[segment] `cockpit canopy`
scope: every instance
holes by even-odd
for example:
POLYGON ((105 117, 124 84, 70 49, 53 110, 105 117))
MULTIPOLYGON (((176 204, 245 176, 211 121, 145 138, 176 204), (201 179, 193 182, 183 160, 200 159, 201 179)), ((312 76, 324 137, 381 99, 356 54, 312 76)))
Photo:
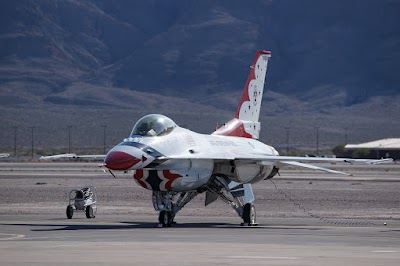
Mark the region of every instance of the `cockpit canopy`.
POLYGON ((152 137, 165 135, 169 133, 177 126, 175 122, 169 118, 163 115, 155 114, 151 114, 143 117, 135 124, 131 133, 131 137, 138 136, 147 136, 152 137))

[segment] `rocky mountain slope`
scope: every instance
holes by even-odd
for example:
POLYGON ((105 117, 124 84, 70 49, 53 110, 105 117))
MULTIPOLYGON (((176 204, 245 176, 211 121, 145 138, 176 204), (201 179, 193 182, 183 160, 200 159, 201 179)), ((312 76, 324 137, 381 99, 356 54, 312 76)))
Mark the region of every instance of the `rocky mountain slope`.
MULTIPOLYGON (((104 110, 116 116, 128 109, 138 115, 149 112, 185 115, 192 112, 206 115, 199 120, 208 121, 208 114, 214 114, 216 121, 224 122, 234 111, 248 72, 248 68, 256 49, 267 49, 273 51, 267 78, 263 119, 278 118, 275 127, 280 128, 303 122, 305 116, 310 133, 301 133, 303 139, 308 138, 317 122, 309 122, 318 116, 341 122, 336 138, 342 135, 342 128, 352 126, 365 129, 370 123, 378 123, 390 137, 398 133, 400 80, 400 33, 399 22, 400 2, 391 0, 337 1, 258 0, 249 2, 237 1, 199 1, 185 0, 167 1, 55 0, 27 0, 17 1, 5 0, 0 3, 0 99, 3 134, 1 146, 12 146, 10 136, 13 126, 26 127, 43 123, 51 118, 55 128, 61 128, 59 134, 65 132, 63 120, 74 122, 71 114, 61 110, 73 110, 78 113, 92 113, 92 119, 101 119, 104 110), (56 117, 48 110, 59 110, 61 116, 56 117), (34 112, 40 119, 31 117, 34 112)), ((358 140, 368 139, 365 130, 357 130, 358 140)), ((211 131, 208 127, 195 124, 193 128, 205 132, 211 131)), ((283 135, 279 132, 263 136, 273 140, 283 135)), ((386 134, 368 134, 372 139, 386 134)), ((188 125, 192 123, 188 117, 181 122, 188 125)), ((332 133, 332 125, 325 130, 332 133)))
POLYGON ((400 5, 397 1, 335 1, 331 2, 258 0, 247 3, 240 1, 146 1, 74 0, 64 1, 44 0, 40 1, 27 0, 23 1, 1 1, 0 62, 1 103, 30 102, 34 100, 62 104, 68 103, 87 104, 106 104, 106 99, 93 99, 73 92, 87 86, 111 87, 192 98, 240 90, 247 74, 248 66, 256 49, 268 49, 273 51, 273 59, 268 76, 268 89, 278 93, 287 93, 308 101, 323 97, 326 92, 343 91, 343 104, 348 105, 364 101, 375 95, 390 95, 399 93, 400 30, 398 26, 400 5))

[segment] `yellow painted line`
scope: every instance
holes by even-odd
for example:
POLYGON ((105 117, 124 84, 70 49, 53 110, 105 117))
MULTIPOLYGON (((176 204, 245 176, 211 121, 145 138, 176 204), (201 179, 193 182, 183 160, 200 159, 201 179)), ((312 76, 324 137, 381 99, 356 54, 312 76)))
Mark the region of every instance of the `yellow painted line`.
POLYGON ((0 233, 0 241, 4 241, 13 240, 25 238, 25 235, 21 234, 8 234, 0 233), (6 237, 3 237, 4 236, 6 237))

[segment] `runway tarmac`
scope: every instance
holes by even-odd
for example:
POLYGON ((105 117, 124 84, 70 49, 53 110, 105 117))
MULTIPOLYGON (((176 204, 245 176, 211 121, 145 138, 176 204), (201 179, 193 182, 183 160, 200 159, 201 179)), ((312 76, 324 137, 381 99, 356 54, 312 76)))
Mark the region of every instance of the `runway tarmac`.
POLYGON ((63 218, 19 216, 21 217, 8 217, 1 223, 0 246, 0 265, 41 265, 45 264, 102 265, 108 264, 117 265, 207 265, 241 265, 245 264, 256 265, 398 265, 400 261, 400 231, 398 226, 360 226, 354 227, 298 224, 269 224, 256 227, 241 227, 236 225, 232 218, 219 222, 212 218, 181 217, 181 223, 172 228, 155 228, 152 217, 133 218, 121 216, 114 219, 110 217, 90 220, 82 218, 67 220, 63 218))
POLYGON ((240 220, 230 208, 220 201, 204 208, 204 198, 201 194, 175 217, 178 224, 171 228, 156 228, 157 215, 151 205, 151 193, 134 185, 129 175, 120 174, 115 179, 99 171, 94 164, 26 164, 0 163, 0 265, 71 265, 143 265, 241 265, 245 264, 256 265, 399 265, 400 261, 400 173, 399 165, 375 169, 366 167, 345 169, 356 176, 345 178, 308 171, 295 171, 291 169, 281 172, 281 176, 254 186, 259 226, 255 227, 240 227, 240 220), (69 190, 87 184, 93 184, 98 188, 99 210, 95 219, 86 219, 83 213, 78 213, 70 220, 65 218, 66 197, 69 190))

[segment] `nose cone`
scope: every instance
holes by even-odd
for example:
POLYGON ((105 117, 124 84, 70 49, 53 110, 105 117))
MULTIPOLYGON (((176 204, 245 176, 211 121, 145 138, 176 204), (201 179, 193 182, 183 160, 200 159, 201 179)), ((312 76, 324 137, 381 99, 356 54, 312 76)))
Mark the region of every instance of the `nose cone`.
POLYGON ((120 151, 110 151, 107 155, 105 159, 105 167, 106 167, 112 170, 127 170, 131 168, 140 162, 141 162, 141 159, 139 159, 127 153, 120 151))

